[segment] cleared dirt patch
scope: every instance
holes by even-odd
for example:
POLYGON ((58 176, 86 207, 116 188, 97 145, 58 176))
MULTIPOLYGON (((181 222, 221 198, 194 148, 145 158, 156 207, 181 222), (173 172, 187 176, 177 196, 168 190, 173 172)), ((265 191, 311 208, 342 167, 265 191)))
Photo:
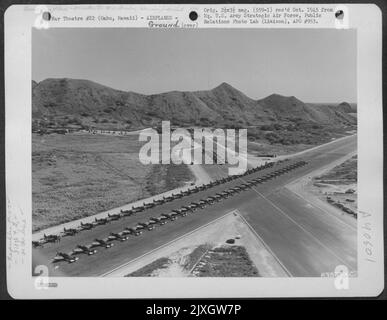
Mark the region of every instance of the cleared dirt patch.
POLYGON ((259 273, 256 267, 251 260, 245 248, 241 246, 227 246, 227 245, 212 249, 208 253, 199 263, 193 271, 194 275, 200 277, 260 277, 259 273))
POLYGON ((186 257, 185 262, 183 265, 183 268, 189 272, 194 268, 197 263, 206 252, 211 249, 211 245, 209 244, 202 244, 204 245, 200 245, 197 247, 186 257))
POLYGON ((158 259, 150 264, 145 266, 134 272, 127 275, 127 277, 150 277, 157 270, 159 270, 165 268, 169 265, 171 261, 167 258, 162 258, 158 259))

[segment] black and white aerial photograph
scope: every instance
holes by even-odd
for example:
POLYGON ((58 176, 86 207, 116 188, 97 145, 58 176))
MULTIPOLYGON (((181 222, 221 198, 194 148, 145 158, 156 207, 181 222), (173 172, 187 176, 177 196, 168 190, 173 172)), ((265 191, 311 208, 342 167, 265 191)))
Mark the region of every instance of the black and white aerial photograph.
POLYGON ((357 142, 357 47, 356 29, 212 28, 202 29, 100 28, 68 28, 31 29, 31 117, 32 219, 32 276, 44 266, 51 277, 250 277, 275 278, 298 277, 328 277, 340 271, 354 278, 358 275, 357 222, 358 207, 357 142))

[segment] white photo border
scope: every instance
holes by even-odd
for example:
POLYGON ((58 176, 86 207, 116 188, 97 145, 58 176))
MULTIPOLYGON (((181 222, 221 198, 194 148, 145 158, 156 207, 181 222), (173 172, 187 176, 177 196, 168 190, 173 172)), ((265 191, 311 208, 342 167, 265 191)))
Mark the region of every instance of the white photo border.
MULTIPOLYGON (((328 4, 328 6, 343 8, 348 19, 345 27, 357 30, 358 142, 358 195, 359 199, 358 232, 358 277, 349 279, 349 288, 345 290, 336 290, 333 278, 117 278, 56 277, 50 280, 58 285, 48 289, 38 289, 35 285, 36 277, 32 277, 31 268, 32 192, 31 181, 31 29, 36 23, 42 8, 29 5, 13 5, 7 9, 4 17, 5 35, 5 116, 7 228, 7 286, 9 294, 15 298, 46 299, 71 298, 129 298, 258 297, 356 297, 376 296, 381 293, 384 287, 383 208, 383 138, 382 93, 382 12, 375 4, 348 4, 342 5, 328 4), (20 232, 23 236, 19 239, 18 248, 14 251, 12 232, 20 232)), ((200 14, 204 7, 229 6, 252 6, 248 5, 225 5, 120 5, 96 6, 80 5, 46 6, 50 11, 63 10, 85 16, 90 12, 124 10, 141 10, 154 11, 161 15, 172 10, 189 24, 188 13, 193 10, 199 12, 198 28, 204 27, 200 22, 200 14)), ((329 19, 316 26, 297 26, 297 28, 336 28, 334 20, 329 19)), ((59 27, 91 27, 81 22, 72 22, 59 27)), ((139 22, 124 22, 122 27, 145 27, 139 22)), ((93 26, 98 28, 116 27, 106 22, 101 22, 93 26)), ((296 6, 320 6, 315 4, 300 4, 296 6)), ((295 6, 293 5, 279 4, 276 6, 295 6)))

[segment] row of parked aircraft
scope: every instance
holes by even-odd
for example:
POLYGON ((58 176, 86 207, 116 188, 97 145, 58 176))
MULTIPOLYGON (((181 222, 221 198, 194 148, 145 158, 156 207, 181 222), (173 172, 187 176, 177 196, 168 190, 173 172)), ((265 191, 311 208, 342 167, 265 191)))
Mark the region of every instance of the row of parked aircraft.
POLYGON ((90 230, 99 225, 103 225, 121 218, 145 211, 147 209, 154 208, 155 206, 170 202, 176 199, 179 199, 184 197, 210 188, 250 174, 268 168, 272 167, 275 163, 266 163, 266 164, 247 170, 244 174, 231 176, 213 181, 209 183, 186 190, 161 199, 155 200, 151 202, 142 204, 142 206, 134 207, 128 210, 121 210, 120 213, 114 214, 109 214, 104 218, 97 218, 92 222, 82 223, 76 228, 66 228, 59 234, 48 235, 44 234, 43 238, 38 241, 33 241, 32 244, 34 248, 42 246, 48 243, 55 243, 59 242, 63 236, 73 236, 79 232, 85 230, 90 230))
POLYGON ((247 189, 250 189, 257 185, 265 182, 290 171, 298 167, 306 165, 304 160, 282 168, 258 178, 247 181, 237 186, 227 189, 212 196, 202 199, 197 202, 192 202, 188 205, 172 211, 168 213, 164 213, 159 216, 151 217, 148 221, 139 223, 133 227, 127 227, 122 231, 118 233, 110 233, 106 239, 96 239, 90 246, 78 245, 70 254, 58 253, 53 262, 65 260, 70 263, 77 261, 74 256, 79 253, 83 253, 89 255, 95 254, 97 252, 94 248, 100 246, 100 247, 109 248, 113 245, 112 241, 120 241, 122 242, 128 240, 130 235, 139 236, 145 230, 152 231, 157 226, 161 226, 170 221, 174 221, 180 217, 184 217, 191 213, 228 198, 247 189))

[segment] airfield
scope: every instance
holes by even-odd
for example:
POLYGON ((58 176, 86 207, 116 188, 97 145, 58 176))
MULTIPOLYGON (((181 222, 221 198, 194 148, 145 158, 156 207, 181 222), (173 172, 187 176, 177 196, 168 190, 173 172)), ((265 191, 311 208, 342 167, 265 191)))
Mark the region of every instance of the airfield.
MULTIPOLYGON (((104 225, 96 226, 90 230, 84 230, 72 236, 62 237, 61 242, 49 243, 33 249, 33 268, 42 264, 48 266, 50 276, 107 276, 131 262, 219 218, 236 209, 256 235, 268 248, 282 268, 285 277, 319 277, 324 273, 333 272, 338 265, 346 265, 350 271, 357 271, 356 220, 350 221, 330 213, 292 192, 287 186, 301 178, 305 178, 356 151, 357 147, 357 136, 353 135, 310 150, 288 160, 276 163, 272 166, 180 198, 110 222, 104 225), (287 166, 306 161, 306 165, 296 167, 290 170, 212 204, 198 209, 165 224, 157 226, 151 231, 145 230, 138 236, 130 235, 127 241, 115 241, 111 248, 98 247, 95 255, 79 255, 79 260, 73 263, 64 262, 52 263, 52 258, 59 252, 69 253, 78 245, 89 245, 96 239, 105 239, 112 233, 122 232, 126 227, 134 227, 140 222, 146 222, 152 217, 156 217, 215 195, 224 191, 241 185, 246 182, 282 170, 287 166)), ((118 214, 120 210, 111 210, 111 214, 118 214)))

